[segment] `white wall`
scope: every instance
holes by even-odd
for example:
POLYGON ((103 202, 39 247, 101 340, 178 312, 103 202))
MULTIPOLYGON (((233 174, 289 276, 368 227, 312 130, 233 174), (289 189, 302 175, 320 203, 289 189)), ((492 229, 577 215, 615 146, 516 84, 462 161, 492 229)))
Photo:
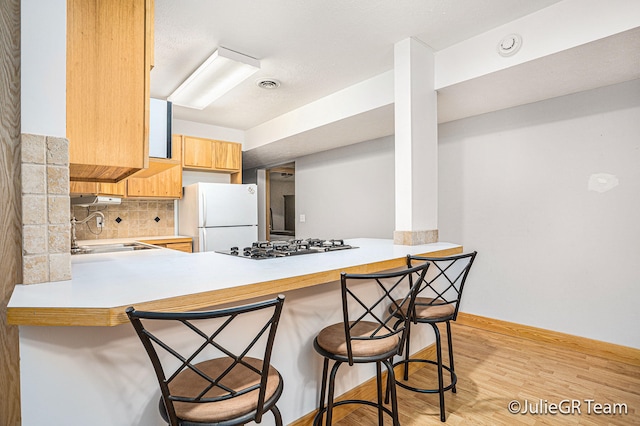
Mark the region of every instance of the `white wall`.
POLYGON ((393 238, 394 224, 394 137, 386 137, 303 157, 296 160, 296 238, 353 238, 358 237, 393 238), (306 222, 300 223, 299 218, 302 213, 306 216, 306 222))
POLYGON ((221 140, 232 142, 244 143, 244 131, 231 128, 224 127, 178 119, 172 119, 172 133, 197 137, 221 140))
MULTIPOLYGON (((640 314, 635 305, 640 298, 640 276, 635 267, 640 256, 640 146, 640 80, 633 81, 439 125, 439 240, 463 244, 467 250, 480 251, 463 300, 462 311, 470 313, 613 343, 640 348, 640 314), (599 172, 616 176, 620 184, 605 192, 589 191, 590 179, 599 172)), ((297 223, 297 237, 391 237, 393 230, 393 138, 389 137, 301 158, 296 161, 296 215, 306 214, 306 223, 297 223)))
POLYGON ((66 0, 39 1, 35 0, 21 0, 21 10, 21 133, 36 134, 66 138, 66 0))
POLYGON ((633 347, 640 348, 640 310, 636 307, 640 296, 640 276, 637 269, 640 249, 640 79, 629 82, 444 124, 439 127, 439 194, 440 239, 463 244, 467 250, 480 251, 463 300, 462 311, 633 347), (589 190, 589 180, 596 173, 608 173, 619 179, 619 185, 601 193, 589 190))
POLYGON ((191 184, 200 182, 221 183, 230 183, 230 174, 225 173, 205 172, 189 170, 183 170, 183 174, 182 177, 183 179, 182 183, 183 187, 187 186, 191 184))

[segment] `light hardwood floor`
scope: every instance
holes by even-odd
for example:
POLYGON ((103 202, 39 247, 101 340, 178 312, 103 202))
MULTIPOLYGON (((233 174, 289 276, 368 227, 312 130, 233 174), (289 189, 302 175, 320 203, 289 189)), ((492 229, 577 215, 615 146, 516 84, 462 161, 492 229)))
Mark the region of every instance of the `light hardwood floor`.
MULTIPOLYGON (((457 395, 447 391, 445 399, 448 425, 561 425, 568 424, 591 425, 640 425, 640 366, 627 364, 568 350, 560 346, 509 336, 453 323, 452 329, 458 386, 457 395), (526 400, 530 403, 539 405, 541 399, 543 408, 565 400, 579 400, 581 414, 512 414, 508 410, 508 403, 516 399, 521 405, 526 400), (586 400, 593 400, 597 403, 605 404, 626 403, 627 414, 610 415, 589 413, 586 400)), ((400 423, 404 426, 440 425, 437 394, 417 394, 398 387, 400 423)), ((372 425, 377 424, 377 415, 373 408, 361 407, 334 424, 340 426, 372 425)), ((409 380, 436 385, 436 371, 429 366, 416 371, 409 380)), ((391 420, 386 415, 385 424, 391 424, 391 420)))

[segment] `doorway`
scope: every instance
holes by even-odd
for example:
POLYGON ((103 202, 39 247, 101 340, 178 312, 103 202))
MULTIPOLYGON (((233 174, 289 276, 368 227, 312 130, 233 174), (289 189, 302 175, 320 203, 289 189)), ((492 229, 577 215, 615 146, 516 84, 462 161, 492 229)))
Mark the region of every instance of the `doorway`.
POLYGON ((267 170, 267 207, 266 211, 267 215, 266 221, 269 232, 267 237, 271 241, 281 241, 295 238, 295 163, 288 163, 267 170))

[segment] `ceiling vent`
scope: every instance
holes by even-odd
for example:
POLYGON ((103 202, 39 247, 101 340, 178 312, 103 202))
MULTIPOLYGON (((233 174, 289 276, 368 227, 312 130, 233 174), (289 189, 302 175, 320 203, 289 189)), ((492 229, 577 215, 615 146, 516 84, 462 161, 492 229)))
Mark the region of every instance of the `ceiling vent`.
POLYGON ((270 90, 278 88, 280 86, 280 82, 278 80, 274 79, 260 79, 256 81, 256 85, 261 88, 270 90))

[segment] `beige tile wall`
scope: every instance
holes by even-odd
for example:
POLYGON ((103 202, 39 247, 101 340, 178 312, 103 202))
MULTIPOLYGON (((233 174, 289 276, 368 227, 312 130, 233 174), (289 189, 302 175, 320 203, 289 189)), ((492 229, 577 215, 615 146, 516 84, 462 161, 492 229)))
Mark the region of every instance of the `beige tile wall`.
POLYGON ((66 280, 71 278, 69 203, 68 141, 66 139, 39 135, 21 134, 21 141, 23 252, 23 284, 66 280))
POLYGON ((119 238, 174 235, 174 201, 152 201, 130 200, 123 199, 121 204, 101 207, 71 207, 71 215, 75 215, 77 220, 81 220, 87 217, 89 213, 98 210, 103 212, 105 216, 105 222, 101 232, 94 219, 85 224, 77 226, 76 233, 78 240, 106 239, 119 238))

